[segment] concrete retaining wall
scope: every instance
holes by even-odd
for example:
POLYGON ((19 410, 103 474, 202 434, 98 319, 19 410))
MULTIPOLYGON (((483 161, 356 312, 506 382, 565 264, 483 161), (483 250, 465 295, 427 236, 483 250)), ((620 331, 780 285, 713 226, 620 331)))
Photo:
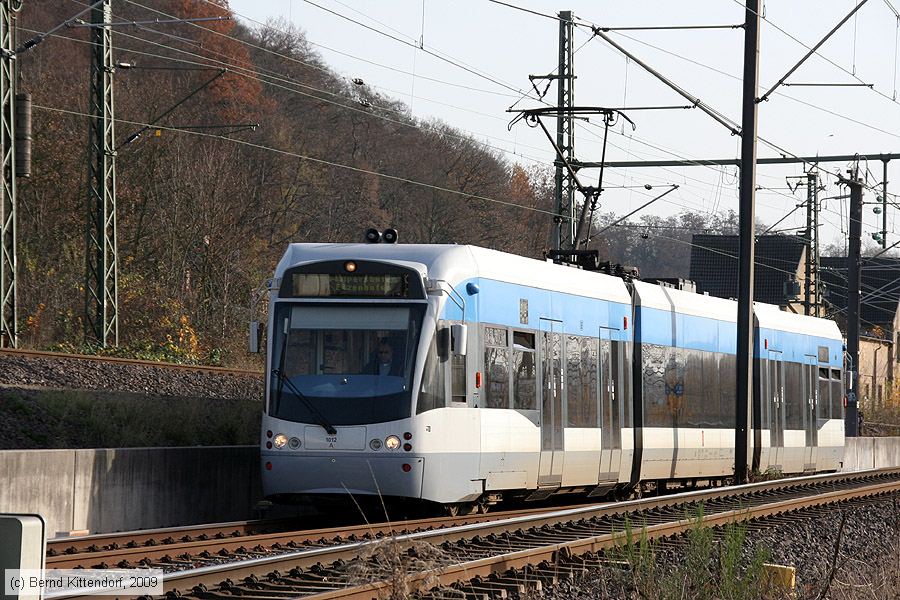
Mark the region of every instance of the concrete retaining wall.
POLYGON ((234 446, 230 447, 197 447, 77 450, 0 450, 0 512, 40 513, 46 521, 48 534, 52 537, 57 532, 86 529, 93 533, 237 520, 251 518, 253 505, 262 498, 259 476, 259 449, 255 446, 234 446))
MULTIPOLYGON (((201 447, 76 450, 0 450, 0 513, 39 513, 45 518, 48 534, 86 529, 93 533, 237 520, 251 518, 253 506, 262 498, 259 476, 259 449, 255 446, 201 447)), ((900 465, 900 437, 846 438, 843 470, 857 470, 900 465)))
POLYGON ((900 466, 900 437, 860 437, 856 438, 846 438, 843 467, 844 471, 860 470, 887 467, 900 466))

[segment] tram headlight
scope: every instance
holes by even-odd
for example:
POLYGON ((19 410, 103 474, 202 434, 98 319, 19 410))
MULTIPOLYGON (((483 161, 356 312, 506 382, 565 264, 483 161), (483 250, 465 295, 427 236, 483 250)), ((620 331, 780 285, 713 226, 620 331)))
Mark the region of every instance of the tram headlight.
POLYGON ((370 441, 369 445, 372 450, 377 451, 381 449, 383 445, 382 439, 374 438, 370 441))
POLYGON ((399 437, 395 435, 390 435, 385 440, 385 448, 389 450, 397 450, 401 445, 401 441, 399 437))
POLYGON ((288 443, 288 438, 285 434, 279 433, 273 438, 273 444, 276 449, 281 449, 288 443))

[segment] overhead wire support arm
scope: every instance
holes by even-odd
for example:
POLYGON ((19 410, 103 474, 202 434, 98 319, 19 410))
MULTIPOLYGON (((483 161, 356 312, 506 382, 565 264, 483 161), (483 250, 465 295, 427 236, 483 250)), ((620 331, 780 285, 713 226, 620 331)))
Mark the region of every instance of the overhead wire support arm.
POLYGON ((511 122, 513 124, 524 117, 531 123, 535 123, 539 125, 544 132, 554 149, 557 156, 557 161, 561 162, 573 180, 578 190, 584 195, 587 189, 583 186, 578 178, 575 170, 565 156, 562 150, 557 144, 553 137, 541 120, 539 115, 526 115, 524 111, 511 122))
POLYGON ((601 38, 616 49, 673 90, 686 99, 717 122, 728 129, 734 135, 741 135, 741 129, 737 124, 723 116, 700 100, 660 73, 636 56, 617 43, 612 38, 597 27, 592 27, 592 31, 596 36, 601 38))
POLYGON ((636 129, 636 124, 619 109, 614 109, 602 107, 559 107, 544 107, 515 111, 511 109, 507 112, 516 112, 520 113, 509 123, 509 128, 524 118, 529 123, 539 125, 544 132, 557 154, 557 163, 565 167, 578 191, 584 195, 584 202, 572 240, 572 250, 577 250, 582 243, 581 237, 590 202, 592 215, 598 199, 602 191, 607 136, 610 125, 614 123, 616 116, 620 116, 631 124, 632 130, 636 129), (602 114, 604 118, 605 131, 603 141, 603 147, 598 184, 596 188, 584 186, 579 180, 575 169, 542 121, 541 116, 555 116, 559 118, 565 115, 570 117, 574 114, 602 114))
POLYGON ((793 83, 785 82, 780 85, 787 87, 862 87, 873 88, 874 84, 869 83, 855 82, 831 83, 822 83, 808 82, 810 83, 803 82, 793 83))
POLYGON ((638 212, 679 188, 679 184, 670 184, 670 188, 627 214, 606 226, 587 238, 587 241, 618 225, 638 212))
POLYGON ((226 73, 228 69, 222 68, 217 74, 194 90, 171 107, 153 119, 151 122, 132 134, 116 148, 117 151, 138 139, 141 135, 193 97, 226 73))
POLYGON ((0 52, 4 57, 9 58, 31 49, 39 44, 63 27, 71 26, 82 15, 92 10, 99 5, 103 4, 104 0, 98 0, 69 19, 55 26, 46 32, 36 35, 14 50, 3 48, 0 52))
POLYGON ((734 29, 742 29, 745 25, 742 23, 740 24, 721 24, 699 25, 683 25, 661 26, 628 26, 616 27, 598 26, 595 28, 603 32, 618 31, 649 31, 672 30, 695 30, 734 29))
POLYGON ((816 44, 771 88, 756 101, 761 102, 767 101, 773 92, 780 86, 807 60, 860 9, 869 0, 859 0, 857 5, 827 34, 816 44))
POLYGON ((205 22, 230 21, 234 18, 230 16, 218 16, 216 17, 205 17, 181 19, 159 19, 140 21, 129 21, 113 22, 101 24, 95 24, 83 22, 79 19, 75 18, 63 24, 64 26, 75 27, 87 27, 92 28, 110 26, 136 26, 151 25, 172 24, 205 22))

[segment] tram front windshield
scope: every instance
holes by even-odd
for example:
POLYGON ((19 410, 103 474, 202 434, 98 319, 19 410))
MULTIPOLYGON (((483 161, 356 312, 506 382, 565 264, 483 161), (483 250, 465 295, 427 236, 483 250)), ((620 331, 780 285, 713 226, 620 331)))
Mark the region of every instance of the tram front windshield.
POLYGON ((424 307, 368 304, 331 306, 288 303, 279 303, 275 312, 270 380, 270 413, 275 417, 297 422, 326 424, 335 426, 383 422, 410 417, 412 374, 424 307))

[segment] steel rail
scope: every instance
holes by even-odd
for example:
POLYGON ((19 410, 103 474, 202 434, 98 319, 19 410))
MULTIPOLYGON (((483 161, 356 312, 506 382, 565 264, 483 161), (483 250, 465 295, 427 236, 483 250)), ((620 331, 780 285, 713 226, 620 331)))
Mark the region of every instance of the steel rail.
POLYGON ((263 372, 244 369, 235 369, 224 367, 201 365, 195 365, 123 358, 119 357, 73 354, 58 352, 27 350, 4 348, 0 350, 0 359, 4 356, 22 356, 28 358, 67 359, 92 361, 100 363, 127 364, 131 365, 197 372, 204 372, 227 375, 262 377, 263 372))
MULTIPOLYGON (((488 572, 509 569, 544 548, 552 552, 564 547, 572 549, 589 548, 604 536, 616 535, 615 529, 604 531, 614 517, 622 518, 629 513, 655 531, 675 531, 686 522, 683 517, 685 508, 703 503, 707 523, 714 524, 734 513, 749 511, 744 506, 751 505, 758 515, 767 510, 786 510, 790 506, 815 505, 823 502, 900 489, 900 467, 847 473, 808 476, 708 490, 697 491, 656 498, 562 510, 391 537, 393 541, 410 548, 418 542, 426 542, 435 546, 469 540, 480 554, 495 554, 490 545, 493 537, 512 532, 524 532, 524 538, 512 542, 526 548, 518 552, 462 562, 470 569, 484 569, 488 572), (534 538, 549 532, 550 545, 534 538), (605 519, 605 525, 591 524, 589 519, 605 519), (669 515, 652 513, 663 509, 670 511, 669 515), (566 532, 561 524, 568 524, 571 530, 566 532), (558 531, 552 531, 553 526, 560 526, 558 531), (735 512, 735 503, 742 508, 735 512)), ((364 541, 324 548, 317 548, 169 573, 165 576, 164 591, 186 594, 193 590, 208 590, 224 583, 232 586, 234 581, 252 580, 266 573, 323 569, 322 564, 337 564, 355 559, 373 547, 376 542, 364 541)), ((335 580, 333 574, 312 585, 314 589, 326 588, 328 594, 350 593, 351 584, 335 580), (332 591, 335 587, 348 588, 340 591, 332 591)), ((49 594, 47 598, 68 598, 81 597, 77 593, 49 594)), ((443 573, 461 573, 457 567, 448 566, 443 573)), ((367 587, 370 597, 374 589, 372 584, 367 587)))
MULTIPOLYGON (((415 574, 408 580, 412 584, 425 581, 435 582, 442 586, 448 586, 473 580, 477 577, 487 577, 506 573, 511 569, 518 570, 544 562, 556 563, 561 555, 577 555, 609 549, 625 543, 626 533, 621 531, 568 542, 553 544, 535 549, 529 549, 458 564, 448 568, 430 570, 415 574)), ((702 525, 709 527, 717 527, 731 523, 795 512, 818 506, 834 504, 863 497, 872 497, 900 491, 900 480, 853 489, 821 493, 815 496, 783 500, 751 508, 733 510, 703 516, 702 525)), ((381 597, 381 593, 389 587, 389 583, 382 581, 360 586, 305 596, 310 599, 321 600, 367 600, 381 597)), ((696 525, 696 520, 690 519, 681 520, 647 526, 641 529, 641 535, 651 540, 683 534, 696 525)))
MULTIPOLYGON (((293 519, 242 521, 235 522, 76 537, 66 537, 49 540, 46 567, 57 569, 84 568, 106 568, 124 561, 142 564, 184 554, 196 555, 204 551, 215 553, 222 551, 233 552, 243 548, 277 544, 310 547, 328 547, 354 542, 359 538, 370 540, 389 535, 404 535, 417 532, 506 519, 557 510, 558 507, 544 507, 478 514, 338 526, 325 528, 299 530, 282 527, 298 521, 293 519)), ((249 550, 250 554, 268 554, 266 550, 249 550)))

